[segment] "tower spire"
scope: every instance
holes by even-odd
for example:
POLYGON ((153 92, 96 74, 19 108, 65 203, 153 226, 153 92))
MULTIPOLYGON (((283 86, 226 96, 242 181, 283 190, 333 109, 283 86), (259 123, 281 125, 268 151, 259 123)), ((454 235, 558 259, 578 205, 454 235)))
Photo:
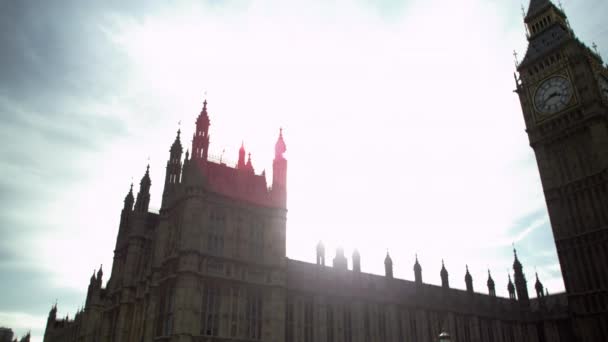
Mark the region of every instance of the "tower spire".
POLYGON ((513 265, 514 275, 515 289, 517 293, 517 297, 520 302, 523 306, 527 306, 529 303, 529 299, 527 287, 527 282, 525 276, 523 272, 523 267, 521 263, 518 258, 516 248, 513 249, 514 255, 514 261, 513 265))
POLYGON ((273 198, 276 202, 276 204, 282 207, 286 207, 286 195, 287 161, 283 155, 287 151, 282 132, 284 130, 280 128, 279 136, 275 145, 275 157, 273 161, 273 171, 272 194, 273 198))
POLYGON ((243 140, 240 148, 239 151, 237 166, 236 168, 241 170, 245 169, 246 164, 245 159, 246 151, 244 146, 244 142, 243 140))
POLYGON ((149 165, 148 163, 145 173, 140 182, 140 187, 135 204, 135 211, 147 213, 150 199, 150 192, 151 182, 149 174, 149 165))
POLYGON ((209 130, 210 122, 207 109, 207 100, 205 99, 203 103, 203 107, 196 121, 196 129, 193 137, 192 144, 192 159, 202 160, 206 161, 208 156, 209 142, 209 130))
POLYGON ((416 253, 415 258, 414 270, 415 282, 416 284, 421 285, 422 283, 422 270, 418 260, 417 254, 416 253))
POLYGON ((466 288, 467 292, 472 293, 473 293, 473 282, 471 274, 469 272, 468 265, 466 265, 466 269, 465 280, 466 288))
POLYGON ((536 277, 535 288, 537 296, 537 298, 541 298, 544 297, 544 288, 538 277, 538 273, 536 271, 535 275, 536 277))
POLYGON ((442 265, 440 273, 441 281, 443 289, 444 288, 449 288, 449 277, 447 269, 445 267, 444 261, 442 258, 442 265))
POLYGON ((509 294, 509 298, 513 300, 517 299, 516 298, 515 292, 515 288, 513 283, 511 279, 510 272, 508 275, 508 283, 507 287, 509 294))
POLYGON ((388 249, 386 255, 384 262, 385 266, 385 276, 388 278, 393 278, 393 263, 388 251, 388 249))
POLYGON ((487 284, 489 295, 492 297, 496 297, 495 287, 495 283, 494 280, 493 281, 489 268, 488 271, 488 277, 487 284))

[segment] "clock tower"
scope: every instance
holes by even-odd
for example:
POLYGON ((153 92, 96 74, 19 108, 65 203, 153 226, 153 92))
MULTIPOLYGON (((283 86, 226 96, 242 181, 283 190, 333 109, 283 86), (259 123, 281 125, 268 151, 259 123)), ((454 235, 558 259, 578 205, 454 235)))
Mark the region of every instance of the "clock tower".
POLYGON ((516 83, 530 144, 535 153, 568 298, 569 306, 578 341, 608 341, 608 70, 598 53, 589 48, 578 39, 569 24, 563 10, 548 0, 531 0, 525 19, 528 46, 525 56, 517 68, 516 83))

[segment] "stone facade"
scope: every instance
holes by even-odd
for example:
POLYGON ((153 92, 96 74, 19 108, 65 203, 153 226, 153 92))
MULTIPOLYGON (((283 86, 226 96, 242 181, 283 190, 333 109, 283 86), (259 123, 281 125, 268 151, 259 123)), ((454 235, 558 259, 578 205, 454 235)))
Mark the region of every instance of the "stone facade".
POLYGON ((148 212, 151 182, 147 168, 135 199, 132 186, 124 200, 110 277, 105 288, 102 284, 103 270, 92 273, 85 306, 74 318, 57 319, 55 306, 51 309, 44 338, 45 342, 66 341, 134 342, 145 341, 202 342, 236 341, 307 342, 436 341, 441 331, 449 331, 453 341, 497 342, 602 341, 605 327, 606 241, 608 130, 606 123, 608 90, 596 87, 597 73, 608 75, 598 56, 573 37, 562 11, 546 0, 532 0, 526 21, 530 30, 530 47, 518 70, 517 86, 532 147, 536 153, 568 294, 548 295, 536 276, 536 296, 530 296, 522 263, 514 253, 513 278, 508 280, 509 298, 496 297, 495 282, 488 272, 488 295, 475 292, 470 274, 466 272, 467 291, 450 288, 447 269, 441 268, 441 287, 422 282, 422 266, 416 257, 413 267, 414 281, 393 278, 393 262, 387 253, 384 277, 361 272, 359 252, 354 251, 351 269, 343 250, 338 250, 331 267, 325 265, 325 247, 319 242, 316 265, 286 258, 286 219, 287 173, 286 146, 281 132, 275 146, 272 184, 268 187, 265 174, 256 174, 243 145, 235 168, 208 158, 210 122, 206 100, 196 122, 191 151, 184 154, 179 131, 169 153, 160 213, 148 212), (553 88, 566 89, 569 83, 561 80, 543 83, 555 74, 573 83, 570 96, 553 95, 553 88), (537 117, 535 110, 539 106, 546 112, 537 117))
POLYGON ((343 250, 339 249, 331 267, 325 266, 325 249, 321 242, 317 247, 317 265, 286 259, 286 180, 287 162, 283 155, 286 148, 281 132, 276 143, 272 186, 267 188, 265 174, 256 175, 250 158, 246 160, 244 146, 240 149, 238 165, 233 167, 207 160, 209 119, 206 101, 197 121, 191 157, 187 151, 184 158, 179 131, 170 151, 160 213, 148 212, 151 182, 148 168, 140 183, 136 199, 131 188, 124 199, 111 274, 106 286, 102 287, 103 269, 91 275, 85 306, 73 319, 57 319, 55 306, 51 309, 44 341, 239 341, 298 342, 431 341, 443 330, 450 331, 455 341, 565 341, 570 334, 569 322, 564 295, 545 296, 541 283, 537 299, 529 300, 523 267, 515 255, 512 299, 495 297, 494 280, 488 275, 489 296, 474 292, 471 278, 467 271, 467 291, 451 289, 447 281, 447 269, 441 272, 446 281, 442 287, 422 283, 422 268, 417 259, 414 266, 415 282, 393 278, 392 260, 388 254, 384 262, 386 277, 361 273, 359 253, 355 251, 351 270, 343 250))
POLYGON ((525 21, 528 32, 529 47, 523 60, 518 66, 517 91, 520 99, 530 143, 535 152, 568 298, 576 329, 577 341, 608 341, 608 112, 608 70, 598 53, 584 45, 573 32, 562 9, 547 0, 532 0, 525 21))

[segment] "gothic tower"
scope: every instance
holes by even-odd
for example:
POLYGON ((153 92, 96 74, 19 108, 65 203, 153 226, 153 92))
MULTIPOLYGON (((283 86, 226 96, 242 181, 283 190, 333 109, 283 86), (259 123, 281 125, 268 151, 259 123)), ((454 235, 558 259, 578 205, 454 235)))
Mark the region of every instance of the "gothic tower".
POLYGON ((520 100, 530 144, 535 153, 568 298, 569 305, 574 317, 575 328, 580 341, 608 340, 608 332, 602 328, 608 326, 608 281, 604 275, 608 273, 607 253, 608 240, 608 70, 599 55, 581 42, 570 27, 563 10, 547 0, 531 0, 524 22, 527 30, 528 48, 525 56, 517 68, 518 74, 516 91, 520 100))

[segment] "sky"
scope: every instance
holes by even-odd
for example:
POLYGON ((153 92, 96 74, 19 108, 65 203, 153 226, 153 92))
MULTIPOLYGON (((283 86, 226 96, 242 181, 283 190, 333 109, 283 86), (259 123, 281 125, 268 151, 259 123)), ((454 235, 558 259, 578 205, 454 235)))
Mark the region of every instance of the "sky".
MULTIPOLYGON (((533 151, 529 147, 514 82, 514 49, 523 57, 526 43, 520 3, 506 0, 414 0, 204 1, 55 1, 0 0, 0 233, 0 326, 10 326, 19 336, 31 329, 34 341, 41 341, 49 309, 57 299, 60 316, 71 315, 84 303, 89 276, 101 263, 109 275, 122 202, 131 182, 138 183, 149 161, 152 181, 151 210, 158 210, 168 150, 180 127, 184 145, 189 146, 195 120, 206 97, 211 120, 211 153, 234 163, 241 141, 250 152, 256 172, 267 171, 269 184, 275 141, 282 126, 288 150, 288 194, 287 257, 314 262, 316 242, 325 241, 329 260, 340 245, 349 257, 355 247, 360 251, 363 271, 383 275, 383 258, 389 250, 397 278, 412 280, 414 257, 417 252, 425 282, 439 285, 441 262, 444 258, 452 287, 464 288, 465 264, 473 275, 475 291, 485 293, 488 267, 497 283, 497 295, 506 296, 507 274, 513 263, 512 243, 517 248, 532 294, 535 269, 551 294, 564 289, 533 151)), ((608 30, 604 23, 608 2, 602 0, 562 1, 576 35, 589 46, 595 41, 601 54, 608 58, 608 30)))

